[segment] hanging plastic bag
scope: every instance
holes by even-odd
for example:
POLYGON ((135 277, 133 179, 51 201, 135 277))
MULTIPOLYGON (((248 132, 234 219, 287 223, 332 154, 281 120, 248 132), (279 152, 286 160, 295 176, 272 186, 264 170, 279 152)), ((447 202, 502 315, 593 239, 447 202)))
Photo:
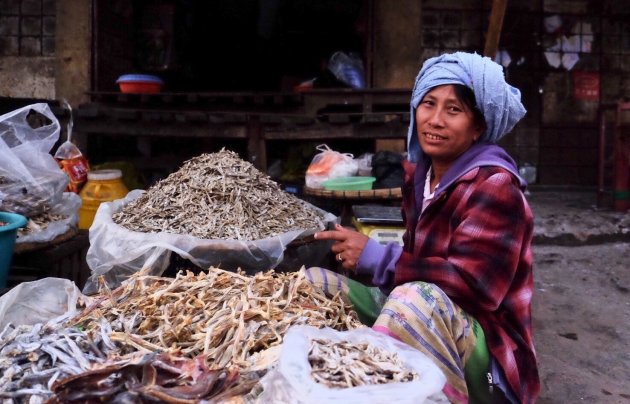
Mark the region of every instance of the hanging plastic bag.
POLYGON ((329 69, 337 79, 355 89, 362 89, 366 87, 363 63, 360 57, 355 53, 351 52, 347 54, 338 50, 329 58, 329 69))
POLYGON ((60 168, 69 176, 69 182, 66 191, 70 192, 79 193, 81 189, 87 180, 87 174, 89 170, 88 160, 83 155, 79 149, 72 141, 72 131, 73 125, 72 108, 66 100, 63 100, 63 103, 70 113, 70 116, 67 128, 67 139, 57 150, 54 156, 58 163, 60 168))
POLYGON ((305 325, 291 326, 285 337, 277 366, 266 374, 261 381, 264 390, 257 399, 256 403, 287 402, 305 404, 344 403, 410 403, 418 404, 425 403, 447 403, 448 401, 441 391, 446 381, 444 374, 428 357, 418 350, 382 333, 377 332, 368 327, 342 332, 329 328, 320 329, 305 325), (368 385, 346 388, 330 388, 315 381, 311 375, 311 366, 308 359, 309 350, 314 339, 324 339, 331 343, 346 342, 353 344, 367 343, 383 351, 396 353, 404 367, 417 373, 420 378, 407 382, 394 382, 386 384, 368 385))
POLYGON ((322 188, 322 183, 327 180, 334 178, 350 176, 356 176, 358 169, 358 162, 354 159, 352 154, 338 152, 330 149, 327 145, 323 144, 316 147, 316 149, 321 152, 314 156, 306 172, 305 179, 305 183, 308 188, 322 188))
POLYGON ((63 192, 68 182, 68 178, 58 165, 50 151, 59 138, 60 124, 46 103, 39 103, 30 105, 0 116, 0 175, 0 210, 21 214, 28 217, 32 217, 46 211, 61 200, 63 192))

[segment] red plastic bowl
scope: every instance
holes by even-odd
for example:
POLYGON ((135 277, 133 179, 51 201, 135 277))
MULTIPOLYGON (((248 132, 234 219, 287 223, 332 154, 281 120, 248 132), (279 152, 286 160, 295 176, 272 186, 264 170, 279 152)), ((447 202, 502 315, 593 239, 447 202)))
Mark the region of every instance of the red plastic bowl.
POLYGON ((120 91, 123 93, 134 93, 151 94, 160 93, 162 85, 160 83, 146 82, 120 82, 119 85, 120 91))
POLYGON ((121 92, 126 93, 134 93, 151 94, 158 93, 162 90, 163 81, 157 76, 141 74, 129 74, 120 76, 116 82, 119 86, 121 92))

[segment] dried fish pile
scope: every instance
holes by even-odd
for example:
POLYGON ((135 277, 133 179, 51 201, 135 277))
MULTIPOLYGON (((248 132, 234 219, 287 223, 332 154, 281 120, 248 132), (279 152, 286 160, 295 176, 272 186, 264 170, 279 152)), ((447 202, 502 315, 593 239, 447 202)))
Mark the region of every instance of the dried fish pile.
POLYGON ((50 209, 50 196, 48 192, 55 184, 58 178, 36 178, 33 183, 25 183, 21 181, 4 177, 0 175, 0 194, 3 198, 0 198, 0 211, 5 211, 20 214, 28 217, 37 215, 50 209))
POLYGON ((402 364, 396 353, 390 353, 367 343, 353 344, 346 342, 333 342, 321 339, 313 339, 308 357, 312 370, 311 374, 314 380, 331 388, 345 388, 365 385, 382 384, 394 382, 406 382, 418 379, 418 374, 405 368, 402 364))
POLYGON ((141 232, 166 232, 191 235, 205 239, 229 239, 245 241, 265 238, 300 229, 324 229, 321 215, 302 200, 282 190, 279 185, 248 162, 241 160, 235 152, 222 150, 216 153, 203 154, 184 163, 181 168, 150 188, 141 196, 113 215, 114 222, 130 230, 141 232))
POLYGON ((19 229, 17 234, 18 238, 25 236, 29 234, 36 233, 40 232, 46 229, 50 224, 54 222, 63 220, 67 218, 68 216, 53 214, 49 212, 44 212, 40 214, 29 219, 26 227, 19 229))
POLYGON ((98 334, 102 327, 112 328, 111 340, 122 345, 124 353, 136 350, 147 352, 165 351, 180 352, 189 357, 194 357, 202 353, 213 368, 236 367, 242 369, 249 367, 248 358, 257 352, 280 344, 289 327, 296 324, 307 324, 318 327, 326 326, 339 330, 353 329, 361 326, 354 311, 350 311, 339 295, 330 299, 306 280, 304 271, 282 274, 271 271, 251 277, 210 267, 207 273, 179 273, 175 279, 136 274, 116 290, 101 294, 96 303, 72 320, 71 324, 80 324, 91 334, 98 334))
POLYGON ((136 353, 109 362, 86 372, 55 382, 51 388, 55 394, 47 403, 94 402, 143 403, 151 402, 172 403, 188 403, 211 400, 216 402, 249 393, 257 380, 242 378, 237 370, 209 370, 203 362, 203 358, 190 359, 172 356, 167 354, 142 354, 136 353))
POLYGON ((32 326, 26 325, 15 327, 9 324, 0 334, 0 399, 37 402, 52 395, 51 387, 55 381, 71 375, 79 374, 90 368, 91 363, 105 362, 106 354, 116 347, 109 341, 109 348, 97 334, 96 339, 90 340, 84 332, 74 328, 63 328, 59 325, 45 325, 40 323, 32 326))

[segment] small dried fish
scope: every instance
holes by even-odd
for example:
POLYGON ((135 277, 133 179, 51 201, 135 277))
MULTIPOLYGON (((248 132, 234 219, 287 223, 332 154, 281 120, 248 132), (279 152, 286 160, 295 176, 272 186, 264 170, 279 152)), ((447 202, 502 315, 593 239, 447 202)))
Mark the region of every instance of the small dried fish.
POLYGON ((81 373, 90 368, 92 363, 104 362, 106 357, 104 353, 109 351, 106 347, 98 348, 102 344, 99 339, 90 340, 84 332, 73 328, 63 328, 60 323, 50 323, 45 324, 25 325, 14 327, 9 323, 0 334, 0 399, 27 399, 34 401, 48 397, 52 394, 50 388, 56 379, 81 373))
POLYGON ((35 216, 50 209, 50 196, 48 192, 50 186, 54 186, 55 182, 59 180, 57 176, 35 178, 31 181, 25 181, 15 178, 10 178, 0 175, 0 195, 3 195, 0 199, 0 211, 5 211, 20 214, 29 217, 35 216))
POLYGON ((306 280, 304 270, 291 273, 261 272, 252 277, 211 267, 207 273, 179 273, 175 279, 136 274, 105 298, 94 300, 98 303, 71 320, 68 325, 82 325, 91 336, 102 333, 103 327, 111 327, 110 343, 105 335, 101 339, 106 343, 124 346, 123 353, 137 351, 150 352, 161 351, 180 352, 190 358, 203 354, 214 368, 234 367, 245 369, 250 366, 249 358, 255 353, 280 344, 289 327, 295 324, 307 324, 318 327, 326 326, 339 330, 353 329, 362 326, 355 313, 338 295, 330 299, 306 280))
POLYGON ((154 185, 138 198, 113 215, 113 221, 129 230, 148 233, 155 232, 166 232, 189 235, 205 239, 257 240, 300 229, 324 229, 323 215, 304 201, 282 190, 280 186, 250 163, 240 159, 236 153, 224 149, 217 153, 203 154, 185 162, 180 169, 154 185))
POLYGON ((346 388, 367 385, 414 381, 420 377, 417 373, 406 368, 395 353, 385 351, 368 343, 354 344, 346 342, 333 342, 322 339, 313 339, 309 350, 308 359, 312 369, 311 375, 315 381, 332 388, 346 388))
POLYGON ((29 234, 40 232, 46 229, 51 223, 63 220, 67 218, 68 216, 61 215, 57 214, 53 214, 49 212, 43 212, 36 216, 29 218, 27 225, 23 228, 18 229, 17 238, 25 236, 29 234))

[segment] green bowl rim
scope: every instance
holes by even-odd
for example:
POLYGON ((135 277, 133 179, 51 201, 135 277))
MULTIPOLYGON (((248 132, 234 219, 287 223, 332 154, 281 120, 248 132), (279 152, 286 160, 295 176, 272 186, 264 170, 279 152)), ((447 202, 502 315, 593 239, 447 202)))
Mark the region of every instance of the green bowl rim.
POLYGON ((340 185, 345 184, 354 185, 366 183, 370 183, 375 182, 376 178, 371 176, 348 176, 344 177, 338 177, 326 180, 321 183, 325 186, 328 185, 340 185))

